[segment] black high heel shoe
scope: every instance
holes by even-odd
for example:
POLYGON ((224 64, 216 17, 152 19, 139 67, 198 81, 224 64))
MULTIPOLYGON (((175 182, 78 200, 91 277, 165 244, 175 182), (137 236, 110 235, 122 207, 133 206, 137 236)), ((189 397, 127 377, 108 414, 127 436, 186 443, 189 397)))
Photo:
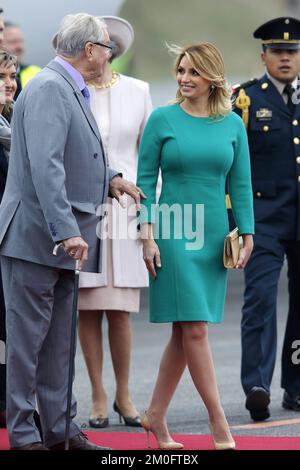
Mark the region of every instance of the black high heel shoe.
POLYGON ((100 416, 96 417, 98 418, 91 418, 89 419, 89 423, 90 427, 97 428, 104 428, 108 426, 109 424, 109 420, 108 418, 104 418, 100 416))
POLYGON ((139 427, 141 427, 141 419, 139 415, 138 415, 134 417, 125 417, 122 413, 117 404, 116 401, 114 401, 113 406, 114 411, 119 414, 119 421, 121 425, 122 421, 123 420, 126 426, 139 427))

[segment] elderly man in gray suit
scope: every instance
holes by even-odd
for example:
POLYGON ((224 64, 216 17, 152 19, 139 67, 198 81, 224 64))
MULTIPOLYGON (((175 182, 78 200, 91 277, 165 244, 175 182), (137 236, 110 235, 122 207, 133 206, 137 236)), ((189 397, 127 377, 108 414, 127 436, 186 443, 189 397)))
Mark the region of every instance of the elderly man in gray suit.
MULTIPOLYGON (((80 269, 85 262, 85 270, 97 272, 100 241, 95 233, 99 220, 95 210, 106 200, 108 192, 117 199, 125 192, 132 196, 139 206, 140 192, 133 184, 126 181, 115 171, 107 167, 98 128, 89 107, 88 94, 85 82, 101 74, 104 65, 110 56, 109 38, 105 24, 98 18, 85 14, 65 16, 58 33, 57 56, 23 90, 15 106, 12 127, 12 144, 6 188, 0 210, 0 249, 7 314, 7 423, 11 448, 25 450, 64 450, 64 441, 68 370, 75 260, 79 260, 80 269), (43 444, 34 423, 35 398, 38 402, 44 438, 43 444), (62 241, 64 248, 56 258, 52 253, 54 244, 62 241)), ((76 414, 76 403, 73 397, 69 446, 71 450, 94 450, 103 449, 87 440, 73 420, 76 414)))

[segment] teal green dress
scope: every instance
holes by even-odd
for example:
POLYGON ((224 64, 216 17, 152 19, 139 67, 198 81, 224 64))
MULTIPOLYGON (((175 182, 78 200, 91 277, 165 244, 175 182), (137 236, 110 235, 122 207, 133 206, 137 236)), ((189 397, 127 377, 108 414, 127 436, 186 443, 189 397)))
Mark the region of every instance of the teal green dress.
POLYGON ((143 190, 147 197, 143 202, 139 216, 140 223, 154 223, 155 238, 160 250, 162 267, 157 269, 158 274, 155 281, 149 276, 149 297, 150 321, 156 323, 165 322, 202 321, 217 323, 223 321, 223 316, 227 282, 227 270, 223 265, 223 248, 224 238, 229 230, 228 218, 225 199, 225 186, 227 181, 234 217, 241 234, 254 234, 253 201, 250 170, 250 162, 247 136, 243 122, 234 111, 221 118, 194 117, 186 113, 179 104, 157 108, 151 115, 145 128, 140 147, 137 185, 143 190), (156 206, 156 187, 159 171, 161 169, 162 191, 156 206))

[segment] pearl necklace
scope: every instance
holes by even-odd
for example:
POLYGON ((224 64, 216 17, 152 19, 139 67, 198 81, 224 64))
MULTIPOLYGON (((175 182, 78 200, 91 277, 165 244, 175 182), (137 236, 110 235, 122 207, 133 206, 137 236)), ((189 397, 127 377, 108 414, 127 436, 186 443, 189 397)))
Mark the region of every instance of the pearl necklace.
POLYGON ((110 81, 102 85, 97 85, 93 83, 88 83, 86 84, 95 87, 97 89, 104 89, 112 87, 116 81, 117 81, 119 76, 118 73, 114 72, 112 73, 112 77, 110 81))

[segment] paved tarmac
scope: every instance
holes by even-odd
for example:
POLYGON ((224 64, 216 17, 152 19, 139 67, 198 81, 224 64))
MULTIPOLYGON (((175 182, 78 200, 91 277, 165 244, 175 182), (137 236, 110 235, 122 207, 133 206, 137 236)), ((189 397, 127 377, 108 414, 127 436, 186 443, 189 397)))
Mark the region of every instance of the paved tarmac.
MULTIPOLYGON (((284 410, 281 405, 283 391, 280 387, 280 367, 281 351, 288 305, 286 270, 284 267, 281 277, 278 300, 278 350, 277 363, 273 379, 271 395, 271 419, 266 422, 299 419, 299 424, 289 424, 284 426, 260 427, 249 429, 238 429, 234 427, 253 423, 244 405, 245 398, 240 383, 240 313, 242 302, 243 280, 243 273, 239 271, 230 272, 224 324, 218 325, 211 325, 209 334, 222 401, 229 422, 232 427, 233 434, 245 435, 288 436, 300 435, 300 413, 284 410)), ((133 333, 133 343, 131 377, 130 381, 132 397, 138 409, 142 412, 148 405, 155 380, 161 355, 170 333, 170 324, 150 324, 148 320, 147 299, 147 288, 142 291, 141 313, 132 315, 133 333)), ((171 432, 180 433, 203 434, 209 433, 207 414, 204 406, 195 389, 188 372, 186 370, 171 404, 168 415, 168 421, 171 432)), ((76 363, 76 375, 74 389, 78 402, 78 410, 77 421, 79 425, 87 426, 90 409, 90 386, 82 355, 78 344, 76 363)), ((104 326, 105 348, 104 382, 109 399, 109 412, 110 426, 101 432, 112 431, 121 431, 136 432, 138 428, 132 428, 119 424, 118 416, 112 409, 114 394, 114 379, 107 339, 107 326, 105 321, 104 326)))

